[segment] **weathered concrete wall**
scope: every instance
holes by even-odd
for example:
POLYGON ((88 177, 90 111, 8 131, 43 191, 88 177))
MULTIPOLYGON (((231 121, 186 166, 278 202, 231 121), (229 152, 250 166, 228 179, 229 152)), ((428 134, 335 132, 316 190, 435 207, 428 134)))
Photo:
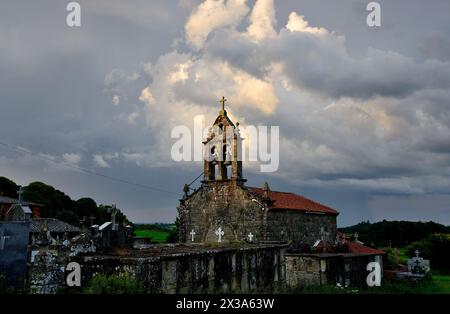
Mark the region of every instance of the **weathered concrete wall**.
POLYGON ((70 259, 80 254, 94 254, 96 251, 96 247, 91 239, 90 241, 80 241, 77 243, 73 243, 69 246, 60 245, 38 246, 32 246, 30 249, 31 253, 28 271, 29 289, 30 293, 49 294, 56 293, 64 286, 66 274, 65 268, 70 261, 70 259))
POLYGON ((325 230, 324 239, 325 241, 333 243, 336 237, 337 228, 336 227, 336 216, 305 213, 297 211, 275 211, 271 210, 267 218, 267 235, 269 239, 277 241, 291 241, 297 244, 304 244, 311 245, 315 243, 315 241, 321 238, 320 230, 321 226, 325 230))
POLYGON ((65 280, 65 268, 67 264, 66 256, 65 252, 62 252, 57 249, 42 248, 40 252, 32 251, 32 256, 31 265, 29 269, 29 289, 30 293, 49 294, 58 292, 65 280))
POLYGON ((374 261, 379 262, 383 270, 383 259, 381 255, 345 254, 296 254, 290 253, 286 255, 286 282, 288 287, 293 288, 306 287, 304 286, 329 284, 334 285, 338 283, 344 286, 366 286, 366 279, 369 272, 366 269, 368 263, 374 261))
POLYGON ((285 254, 286 248, 282 245, 257 245, 238 248, 210 248, 187 250, 183 253, 167 253, 151 254, 139 253, 139 257, 129 256, 105 256, 93 255, 70 257, 64 260, 49 257, 42 260, 42 263, 33 264, 30 271, 32 280, 34 293, 54 293, 64 286, 64 269, 68 262, 75 261, 81 264, 82 286, 87 284, 91 278, 97 274, 116 275, 127 274, 143 283, 148 292, 155 293, 223 293, 229 292, 238 293, 257 291, 275 292, 285 287, 285 254))
POLYGON ((2 221, 0 224, 0 273, 6 275, 7 279, 14 285, 21 286, 26 282, 28 250, 29 230, 29 221, 22 222, 2 221))

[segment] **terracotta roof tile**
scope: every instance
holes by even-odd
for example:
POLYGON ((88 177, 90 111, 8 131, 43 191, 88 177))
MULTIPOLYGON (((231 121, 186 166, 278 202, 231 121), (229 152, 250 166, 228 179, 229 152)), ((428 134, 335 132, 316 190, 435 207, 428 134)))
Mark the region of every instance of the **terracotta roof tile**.
POLYGON ((372 254, 385 254, 385 251, 380 250, 368 247, 353 241, 348 241, 350 242, 347 242, 349 249, 350 252, 353 253, 372 254))
POLYGON ((37 233, 41 232, 43 226, 46 225, 49 231, 52 232, 57 232, 62 233, 66 231, 71 232, 80 232, 80 228, 77 227, 69 224, 58 219, 52 218, 41 218, 39 219, 32 219, 30 222, 30 232, 33 233, 37 233))
MULTIPOLYGON (((301 196, 294 193, 286 192, 281 192, 269 190, 269 197, 272 202, 269 206, 269 209, 297 210, 308 212, 317 213, 321 213, 331 215, 338 215, 339 213, 335 210, 331 208, 314 201, 301 196)), ((250 191, 254 193, 260 197, 262 197, 264 190, 260 188, 249 187, 250 191)))
MULTIPOLYGON (((18 199, 2 196, 0 196, 0 204, 17 204, 19 203, 18 199)), ((34 206, 38 206, 42 207, 45 205, 41 204, 32 202, 23 201, 22 204, 22 205, 27 206, 31 205, 34 206)))

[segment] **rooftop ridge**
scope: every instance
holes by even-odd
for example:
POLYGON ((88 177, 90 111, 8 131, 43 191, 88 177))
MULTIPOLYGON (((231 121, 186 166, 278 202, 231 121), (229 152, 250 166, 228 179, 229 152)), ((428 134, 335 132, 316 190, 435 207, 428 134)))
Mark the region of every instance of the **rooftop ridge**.
MULTIPOLYGON (((338 211, 328 206, 299 194, 293 192, 289 192, 269 190, 269 197, 272 196, 274 203, 271 208, 275 209, 298 210, 302 210, 312 212, 319 212, 331 214, 339 214, 338 211), (293 204, 297 200, 289 200, 277 199, 276 195, 287 195, 296 198, 299 200, 307 202, 310 205, 316 206, 319 208, 308 208, 307 204, 297 205, 299 204, 293 204)), ((258 187, 248 187, 249 191, 257 194, 261 194, 264 190, 258 187)))

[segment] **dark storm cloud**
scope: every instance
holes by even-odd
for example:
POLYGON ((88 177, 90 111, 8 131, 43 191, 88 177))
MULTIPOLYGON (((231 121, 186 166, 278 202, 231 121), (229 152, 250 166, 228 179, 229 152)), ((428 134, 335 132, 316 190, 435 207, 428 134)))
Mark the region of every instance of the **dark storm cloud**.
POLYGON ((419 90, 432 88, 445 89, 450 87, 450 63, 428 60, 418 63, 413 59, 394 52, 370 49, 364 58, 354 58, 348 53, 344 38, 334 35, 316 36, 309 33, 291 32, 283 28, 276 39, 270 39, 263 43, 252 43, 234 32, 218 31, 208 45, 207 50, 215 56, 223 59, 255 76, 264 77, 269 70, 267 66, 272 62, 279 62, 285 65, 286 73, 293 83, 300 88, 304 87, 322 93, 326 93, 332 97, 353 97, 363 99, 379 96, 390 97, 404 97, 419 90))
POLYGON ((261 113, 258 106, 233 106, 230 110, 249 124, 281 125, 282 145, 280 171, 274 174, 261 174, 248 168, 244 170, 250 185, 261 185, 267 178, 274 189, 299 192, 341 210, 340 225, 346 225, 368 218, 372 220, 395 218, 445 220, 447 197, 438 195, 450 187, 449 150, 446 140, 450 134, 449 87, 450 83, 448 1, 381 1, 383 10, 382 27, 377 30, 369 29, 365 23, 367 1, 276 1, 276 39, 257 44, 244 36, 248 21, 248 15, 234 27, 218 28, 208 36, 203 49, 193 51, 183 38, 188 17, 201 1, 79 1, 82 8, 82 28, 72 30, 65 25, 65 1, 11 1, 0 10, 0 139, 31 150, 31 155, 17 154, 0 147, 0 172, 24 185, 34 180, 46 181, 74 197, 90 196, 103 203, 117 202, 132 219, 142 221, 173 221, 178 195, 153 192, 92 176, 46 161, 39 153, 60 162, 69 161, 101 173, 175 192, 201 172, 201 164, 171 162, 169 157, 171 140, 168 123, 181 117, 188 119, 195 113, 217 108, 216 93, 237 83, 222 73, 216 62, 225 60, 239 76, 245 74, 272 85, 279 102, 272 114, 261 113), (305 33, 290 33, 284 28, 292 10, 304 15, 311 27, 323 27, 334 33, 321 39, 305 33), (164 82, 179 63, 187 64, 186 73, 190 76, 175 83, 164 82), (156 101, 151 104, 140 100, 141 91, 150 86, 156 101), (284 70, 280 77, 273 73, 272 63, 284 63, 284 70), (206 81, 196 80, 195 71, 208 70, 206 81), (396 213, 386 209, 396 207, 396 213))
POLYGON ((64 161, 63 154, 71 154, 80 159, 79 166, 149 185, 172 186, 166 169, 141 167, 136 171, 136 162, 116 159, 116 154, 130 154, 138 152, 156 150, 155 139, 139 118, 135 118, 135 124, 129 123, 129 115, 143 106, 138 100, 140 88, 146 84, 138 78, 131 81, 135 71, 140 72, 139 65, 156 59, 163 52, 169 50, 174 39, 181 34, 186 8, 180 7, 177 2, 161 2, 135 1, 133 5, 118 1, 79 1, 82 9, 82 28, 70 29, 65 25, 66 10, 64 1, 45 1, 41 2, 15 1, 2 6, 0 14, 0 74, 1 114, 0 132, 3 141, 32 150, 31 157, 1 149, 1 175, 6 175, 24 185, 34 180, 43 180, 69 193, 73 197, 90 196, 101 202, 110 203, 115 199, 132 217, 170 221, 176 216, 172 198, 96 177, 90 176, 46 161, 37 155, 41 153, 60 162, 64 161), (93 155, 111 156, 109 169, 99 169, 94 159, 93 155), (117 94, 122 102, 117 106, 113 106, 112 97, 117 94), (104 84, 107 77, 112 78, 112 84, 104 84))
POLYGON ((418 48, 419 52, 424 58, 429 59, 436 59, 442 61, 450 61, 450 41, 445 37, 437 35, 429 35, 420 39, 418 44, 418 48))

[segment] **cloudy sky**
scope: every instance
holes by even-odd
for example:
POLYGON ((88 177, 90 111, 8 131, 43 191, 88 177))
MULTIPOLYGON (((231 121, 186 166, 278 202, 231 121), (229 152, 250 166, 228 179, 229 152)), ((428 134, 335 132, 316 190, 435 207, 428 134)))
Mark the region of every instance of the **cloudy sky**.
POLYGON ((257 167, 243 168, 249 185, 260 186, 268 179, 271 189, 296 192, 340 210, 338 225, 343 226, 366 220, 432 220, 450 225, 450 25, 448 0, 399 0, 381 1, 381 27, 371 29, 366 23, 368 0, 323 1, 311 0, 183 0, 161 1, 81 0, 81 28, 71 28, 66 25, 66 1, 5 1, 0 2, 0 141, 11 146, 0 145, 0 173, 22 185, 38 180, 51 184, 74 198, 90 196, 100 203, 117 203, 134 222, 173 221, 183 184, 195 178, 203 170, 200 162, 173 162, 170 157, 172 127, 182 124, 191 126, 195 115, 204 114, 207 122, 212 122, 220 107, 218 100, 224 94, 228 100, 228 111, 243 125, 280 125, 280 167, 276 173, 260 173, 257 167), (101 175, 160 189, 156 191, 106 178, 101 175), (79 168, 99 174, 88 174, 79 168))

